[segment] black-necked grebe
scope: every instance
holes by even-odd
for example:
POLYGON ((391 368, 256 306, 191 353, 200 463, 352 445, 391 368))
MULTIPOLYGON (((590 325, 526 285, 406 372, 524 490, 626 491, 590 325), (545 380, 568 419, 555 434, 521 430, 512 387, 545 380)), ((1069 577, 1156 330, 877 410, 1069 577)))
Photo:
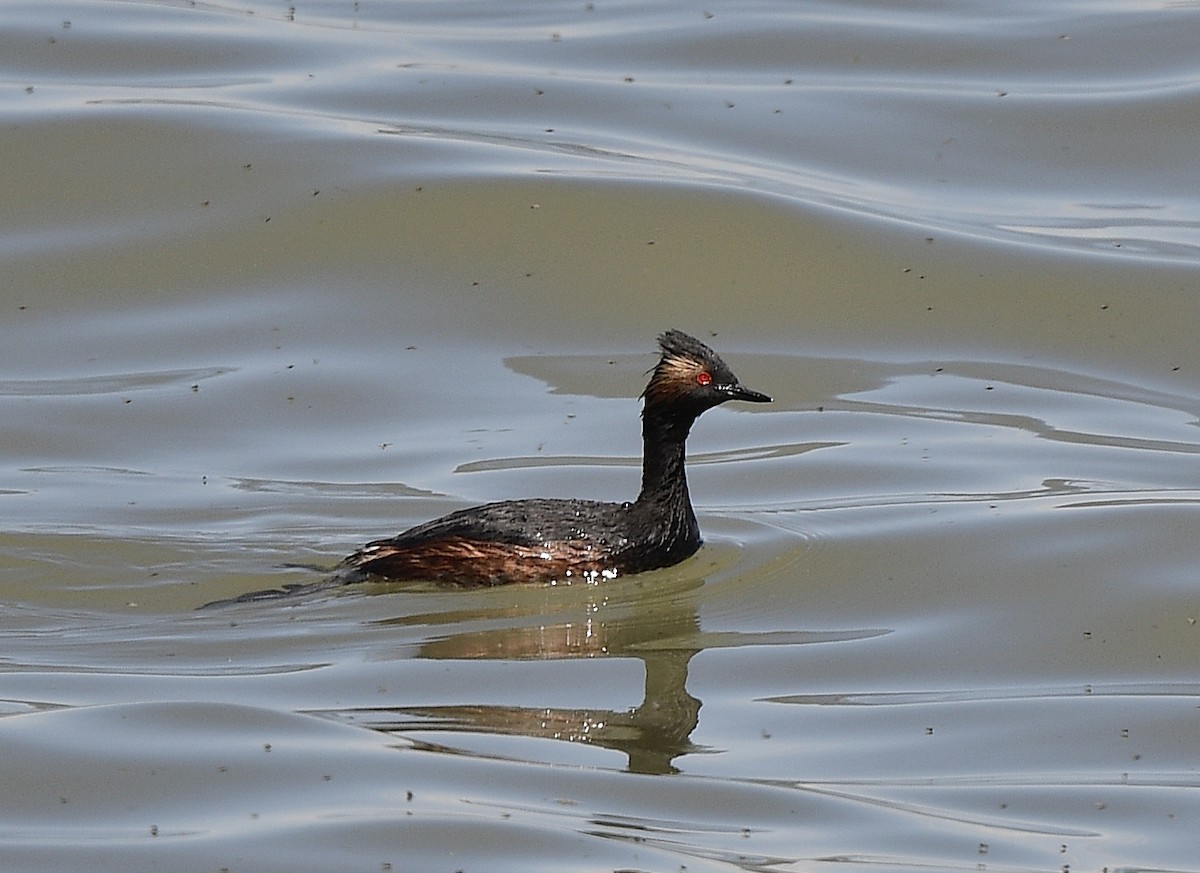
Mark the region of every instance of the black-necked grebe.
POLYGON ((428 580, 464 585, 481 585, 603 579, 674 565, 696 552, 702 540, 690 500, 685 471, 685 442, 694 421, 704 411, 730 400, 771 402, 767 395, 744 388, 721 358, 706 345, 679 330, 668 330, 658 338, 662 354, 642 395, 643 469, 641 492, 632 504, 568 499, 532 499, 497 502, 461 510, 410 529, 391 538, 372 542, 345 559, 337 570, 345 581, 373 577, 397 580, 428 580))
POLYGON ((428 581, 459 586, 488 586, 512 583, 589 582, 670 566, 694 554, 702 543, 699 528, 690 500, 685 473, 685 442, 694 421, 702 412, 730 400, 771 402, 767 395, 744 388, 721 358, 706 345, 679 330, 666 331, 658 339, 662 354, 642 395, 643 469, 641 492, 635 501, 623 503, 565 499, 532 499, 497 502, 464 509, 410 529, 391 538, 372 542, 348 557, 322 582, 247 593, 230 600, 207 603, 206 607, 300 595, 373 578, 407 581, 428 581))

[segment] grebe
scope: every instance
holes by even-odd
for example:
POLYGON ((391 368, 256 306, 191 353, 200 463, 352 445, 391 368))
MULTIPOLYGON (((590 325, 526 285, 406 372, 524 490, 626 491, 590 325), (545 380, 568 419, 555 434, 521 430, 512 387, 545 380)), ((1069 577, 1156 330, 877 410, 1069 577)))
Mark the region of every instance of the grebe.
POLYGON ((641 492, 635 501, 622 503, 567 499, 531 499, 503 501, 460 510, 389 538, 372 542, 345 559, 336 571, 347 582, 373 577, 396 580, 426 580, 469 586, 532 582, 594 581, 673 565, 694 554, 701 544, 700 530, 690 500, 685 471, 685 441, 694 422, 702 412, 730 400, 770 402, 770 396, 744 388, 723 360, 704 343, 678 330, 669 330, 657 338, 662 354, 642 395, 643 467, 641 492))
POLYGON ((622 503, 567 499, 528 499, 496 502, 461 510, 412 528, 393 537, 369 543, 342 561, 326 581, 245 593, 233 599, 208 603, 208 607, 301 595, 370 579, 435 582, 460 586, 489 586, 516 583, 547 583, 592 582, 674 565, 695 553, 701 545, 700 531, 690 500, 685 471, 685 443, 693 423, 704 411, 730 400, 770 402, 770 396, 744 388, 723 360, 704 343, 678 330, 668 330, 657 339, 662 354, 642 395, 643 470, 641 491, 635 501, 622 503))

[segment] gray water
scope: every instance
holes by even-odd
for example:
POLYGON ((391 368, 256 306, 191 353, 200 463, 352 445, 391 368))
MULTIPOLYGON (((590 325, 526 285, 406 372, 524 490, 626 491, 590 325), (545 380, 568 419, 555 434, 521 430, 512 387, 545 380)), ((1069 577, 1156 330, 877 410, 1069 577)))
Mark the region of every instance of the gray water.
POLYGON ((0 415, 0 868, 5 870, 392 871, 1196 871, 1200 817, 1199 352, 1198 348, 1200 11, 1192 2, 473 3, 12 2, 0 6, 0 415), (375 585, 289 601, 196 612, 202 602, 320 576, 285 564, 331 565, 361 544, 473 502, 531 495, 630 499, 639 483, 638 400, 658 332, 676 326, 706 339, 772 406, 729 405, 704 416, 689 442, 690 482, 707 545, 678 567, 600 585, 463 591, 375 585))

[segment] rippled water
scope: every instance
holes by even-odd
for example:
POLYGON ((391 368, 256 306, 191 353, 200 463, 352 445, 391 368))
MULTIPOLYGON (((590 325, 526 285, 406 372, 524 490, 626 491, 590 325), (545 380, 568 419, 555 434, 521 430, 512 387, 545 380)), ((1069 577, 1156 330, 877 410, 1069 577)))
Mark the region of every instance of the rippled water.
POLYGON ((287 4, 14 2, 0 7, 0 408, 6 452, 0 470, 0 868, 11 870, 713 870, 1198 871, 1200 651, 1198 584, 1200 186, 1193 171, 1200 115, 1200 10, 1191 2, 885 3, 434 3, 365 1, 287 4), (706 547, 679 567, 593 586, 457 591, 378 585, 289 601, 196 612, 206 601, 313 578, 359 544, 475 501, 534 495, 629 499, 639 484, 638 396, 658 332, 671 326, 709 338, 747 385, 774 395, 772 406, 720 408, 697 423, 688 456, 706 547))

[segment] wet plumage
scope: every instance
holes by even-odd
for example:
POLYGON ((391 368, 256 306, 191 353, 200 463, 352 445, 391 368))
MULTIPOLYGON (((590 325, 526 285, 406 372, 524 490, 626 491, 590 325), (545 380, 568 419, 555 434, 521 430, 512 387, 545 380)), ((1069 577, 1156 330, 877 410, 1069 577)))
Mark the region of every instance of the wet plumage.
MULTIPOLYGON (((390 538, 369 543, 340 563, 330 584, 341 584, 373 578, 432 581, 463 586, 604 579, 673 565, 695 553, 702 541, 688 491, 685 468, 685 442, 695 420, 704 411, 728 401, 770 402, 769 396, 744 388, 721 358, 706 345, 679 330, 666 331, 658 339, 661 355, 642 394, 643 468, 641 491, 632 503, 546 498, 502 501, 464 509, 417 526, 390 538)), ((273 592, 254 592, 237 600, 267 599, 273 592)), ((308 590, 322 585, 293 588, 308 590)))

